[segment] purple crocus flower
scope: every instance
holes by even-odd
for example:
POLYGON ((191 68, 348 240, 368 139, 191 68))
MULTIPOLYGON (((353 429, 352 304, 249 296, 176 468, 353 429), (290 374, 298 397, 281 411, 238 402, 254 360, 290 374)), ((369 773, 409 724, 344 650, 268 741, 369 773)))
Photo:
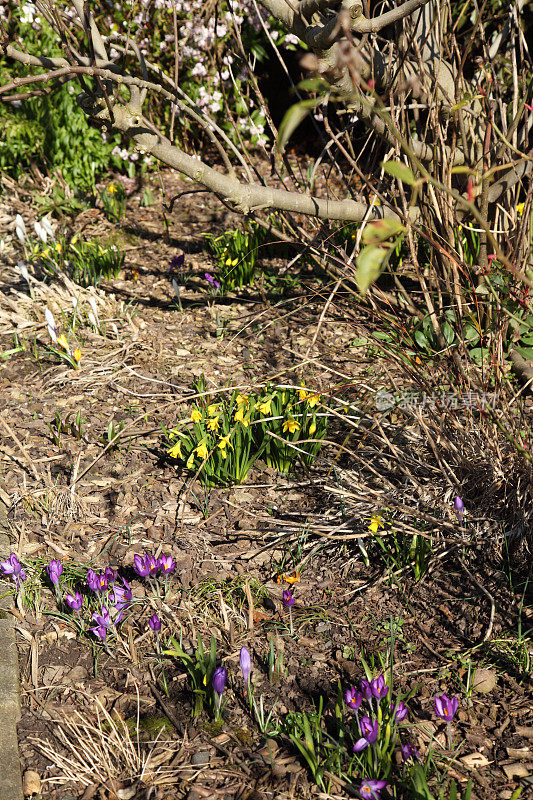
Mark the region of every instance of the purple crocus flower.
POLYGON ((373 696, 372 689, 370 682, 365 679, 362 679, 360 684, 361 692, 363 696, 366 700, 371 700, 373 696))
POLYGON ((89 631, 94 635, 99 638, 103 640, 106 639, 107 633, 107 629, 105 626, 101 625, 100 626, 96 626, 89 628, 89 631))
POLYGON ((357 691, 355 687, 350 687, 352 688, 347 689, 345 695, 345 702, 352 710, 357 711, 361 705, 363 698, 362 692, 357 691))
POLYGON ((413 745, 407 744, 401 744, 401 752, 403 760, 406 761, 410 759, 417 760, 420 758, 418 751, 413 745))
POLYGON ((170 555, 166 556, 162 555, 158 560, 158 567, 162 574, 170 574, 176 567, 176 563, 170 555))
POLYGON ((454 502, 454 509, 458 520, 461 524, 464 514, 464 504, 462 499, 460 496, 456 496, 454 502))
POLYGON ((134 569, 137 574, 141 577, 146 577, 150 572, 150 567, 149 556, 145 555, 134 554, 134 569))
POLYGON ((290 589, 285 589, 282 593, 282 599, 285 606, 290 609, 294 604, 295 603, 295 599, 293 595, 291 593, 290 589))
POLYGON ((205 279, 214 289, 218 290, 220 287, 220 283, 211 274, 206 272, 205 275, 205 279))
POLYGON ((170 270, 178 270, 183 266, 185 258, 185 254, 183 254, 173 256, 170 262, 170 270))
POLYGON ((146 555, 146 563, 149 569, 148 576, 156 575, 160 568, 159 559, 155 559, 152 555, 146 555))
POLYGON ((23 568, 15 553, 12 552, 6 561, 0 562, 0 570, 3 575, 8 576, 12 579, 18 589, 21 582, 23 582, 26 578, 26 572, 23 568))
POLYGON ((17 557, 15 553, 12 552, 8 558, 4 561, 0 563, 0 569, 3 574, 12 577, 15 581, 20 575, 22 570, 22 566, 17 557))
POLYGON ((380 676, 371 680, 370 685, 373 696, 380 700, 384 698, 388 694, 389 688, 385 683, 384 675, 380 675, 380 676))
POLYGON ((441 719, 449 723, 453 719, 458 707, 458 701, 457 697, 450 698, 445 694, 435 697, 435 705, 434 710, 436 715, 441 719))
POLYGON ((113 623, 112 622, 110 614, 107 608, 102 607, 100 615, 98 612, 93 612, 92 619, 96 622, 98 626, 103 626, 107 628, 111 627, 113 623))
POLYGON ((113 604, 118 611, 128 608, 130 603, 132 600, 132 592, 129 583, 122 577, 123 586, 117 585, 113 586, 113 604))
POLYGON ((387 785, 387 781, 371 779, 366 779, 361 784, 358 791, 362 798, 374 800, 380 800, 380 791, 387 785))
POLYGON ((83 603, 83 597, 79 592, 75 592, 75 594, 68 594, 64 597, 67 604, 71 609, 75 611, 79 611, 83 603))
POLYGON ((161 622, 157 614, 154 614, 153 616, 149 618, 148 623, 149 627, 155 632, 159 632, 161 629, 161 622))
POLYGON ((100 578, 99 574, 94 571, 93 569, 89 569, 87 575, 87 582, 90 589, 95 592, 100 592, 100 578))
POLYGON ((360 752, 377 740, 379 725, 377 719, 373 721, 367 716, 363 716, 360 722, 360 729, 362 736, 355 744, 353 747, 353 752, 360 752))
POLYGON ((247 648, 243 646, 240 652, 240 666, 243 677, 244 682, 248 685, 250 677, 251 669, 251 659, 250 654, 247 648))
POLYGON ((407 717, 408 713, 408 708, 403 701, 401 701, 395 705, 392 701, 390 707, 391 713, 394 717, 397 722, 401 722, 407 717))
POLYGON ((215 693, 220 697, 223 693, 226 684, 227 678, 227 671, 225 667, 221 666, 215 670, 212 683, 215 693))
POLYGON ((53 559, 49 563, 46 569, 50 580, 55 587, 59 587, 60 577, 63 571, 63 567, 62 563, 58 560, 53 559))
POLYGON ((111 566, 107 566, 104 571, 104 575, 106 579, 108 584, 112 584, 116 581, 117 577, 117 570, 114 570, 111 566))

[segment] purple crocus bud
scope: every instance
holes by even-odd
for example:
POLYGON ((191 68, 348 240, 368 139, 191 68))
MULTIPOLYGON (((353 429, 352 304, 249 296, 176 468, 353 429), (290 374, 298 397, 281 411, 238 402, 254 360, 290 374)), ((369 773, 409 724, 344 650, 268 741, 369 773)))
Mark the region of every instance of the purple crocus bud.
POLYGON ((413 745, 407 744, 401 744, 401 752, 403 760, 406 761, 410 759, 417 760, 420 758, 418 751, 413 745))
POLYGON ((361 784, 358 791, 360 796, 366 800, 380 800, 380 791, 387 785, 387 781, 371 779, 366 779, 361 784))
POLYGON ((112 584, 116 581, 117 577, 117 570, 115 570, 109 566, 107 566, 104 571, 104 573, 106 580, 108 584, 112 584))
POLYGON ((87 575, 87 582, 90 589, 95 592, 98 592, 100 589, 99 575, 93 570, 89 568, 87 575))
POLYGON ((75 592, 75 594, 68 594, 64 597, 67 604, 72 610, 77 611, 80 609, 83 603, 83 597, 79 592, 75 592))
POLYGON ((161 622, 157 614, 154 614, 153 616, 149 618, 148 622, 149 626, 153 631, 158 632, 161 630, 161 622))
POLYGON ((147 555, 142 555, 134 554, 134 569, 137 574, 141 577, 146 577, 150 572, 150 566, 147 555))
POLYGON ((370 685, 373 696, 380 700, 388 695, 389 687, 384 683, 386 682, 382 674, 378 677, 373 679, 370 683, 370 685))
POLYGON ((251 670, 251 659, 250 654, 247 648, 243 646, 240 652, 240 666, 243 677, 245 684, 248 684, 250 676, 251 670))
POLYGON ((46 569, 50 580, 56 587, 59 586, 60 577, 63 571, 63 567, 62 563, 58 560, 53 559, 49 563, 46 569))
POLYGON ((162 574, 170 574, 176 567, 176 563, 170 555, 166 556, 162 555, 158 560, 158 567, 162 574))
POLYGON ((360 684, 361 692, 363 696, 366 700, 371 700, 373 696, 372 690, 370 682, 365 679, 362 679, 360 684))
POLYGON ((378 720, 372 721, 368 716, 364 716, 361 720, 360 724, 360 728, 362 736, 355 744, 353 748, 353 752, 360 752, 368 746, 376 741, 378 734, 379 727, 378 720))
POLYGON ((220 697, 224 690, 226 684, 227 678, 227 671, 225 667, 221 666, 215 670, 212 683, 215 693, 220 697))
POLYGON ((402 700, 396 705, 391 702, 390 710, 396 721, 399 722, 403 721, 408 715, 408 708, 402 700))
POLYGON ((287 608, 291 608, 294 604, 295 603, 295 599, 293 595, 291 593, 290 589, 285 589, 282 593, 282 599, 284 604, 287 608))
POLYGON ((106 591, 108 587, 108 580, 106 575, 105 572, 103 573, 97 574, 97 581, 98 587, 97 591, 101 592, 102 593, 106 591))
POLYGON ((347 689, 345 695, 345 702, 352 710, 357 711, 361 705, 363 698, 362 692, 357 691, 355 687, 350 687, 352 688, 347 689))
POLYGON ((457 697, 450 698, 445 694, 435 697, 435 705, 434 710, 436 715, 447 722, 449 722, 453 719, 458 707, 458 701, 457 697))
POLYGON ((461 524, 464 514, 464 504, 462 499, 460 496, 456 496, 454 502, 454 509, 458 520, 461 524))

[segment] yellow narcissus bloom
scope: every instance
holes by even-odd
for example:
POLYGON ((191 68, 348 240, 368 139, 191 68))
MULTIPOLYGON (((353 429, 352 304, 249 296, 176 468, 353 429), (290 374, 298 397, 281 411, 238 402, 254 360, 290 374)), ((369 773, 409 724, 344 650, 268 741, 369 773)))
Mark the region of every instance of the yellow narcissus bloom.
POLYGON ((300 424, 292 417, 285 420, 283 424, 283 432, 289 431, 292 435, 296 430, 300 429, 300 424))
POLYGON ((268 398, 257 403, 256 402, 255 409, 261 413, 266 415, 271 413, 271 398, 268 398))
POLYGON ((107 189, 108 193, 110 194, 114 194, 117 190, 117 189, 116 185, 112 184, 110 184, 107 189))
POLYGON ((219 426, 219 416, 214 416, 216 417, 212 417, 207 420, 207 426, 208 430, 213 431, 214 431, 218 430, 219 426))
POLYGON ((321 398, 319 394, 314 394, 308 397, 308 406, 311 408, 315 407, 320 401, 321 398))
POLYGON ((313 419, 309 428, 309 436, 313 436, 315 433, 317 428, 316 421, 316 420, 313 416, 313 419))
POLYGON ((525 202, 521 202, 516 205, 516 210, 519 216, 520 216, 523 214, 525 206, 525 202))
POLYGON ((195 451, 197 454, 199 458, 203 459, 207 458, 208 454, 208 450, 207 446, 205 442, 201 442, 195 449, 195 451))
POLYGON ((227 446, 228 446, 230 438, 230 434, 229 433, 225 436, 220 438, 220 439, 217 445, 218 448, 224 451, 227 446))
POLYGON ((238 406, 240 406, 244 403, 248 404, 248 395, 242 395, 239 393, 236 398, 236 402, 238 406))
POLYGON ((46 258, 48 257, 50 253, 50 249, 47 247, 45 248, 44 248, 41 255, 46 258))
POLYGON ((244 428, 249 426, 249 418, 244 416, 244 408, 242 405, 236 412, 234 416, 234 420, 237 422, 241 422, 244 428))
POLYGON ((231 266, 236 266, 238 263, 238 258, 236 258, 231 262, 231 266))
POLYGON ((198 409, 194 408, 192 411, 191 416, 191 420, 194 424, 195 423, 199 422, 202 418, 202 414, 201 413, 198 409))
POLYGON ((225 262, 225 266, 230 266, 232 265, 232 261, 231 258, 228 258, 225 262))
POLYGON ((59 242, 55 244, 55 251, 58 253, 60 253, 62 249, 62 247, 60 243, 59 242))
POLYGON ((63 333, 61 335, 57 337, 57 343, 62 346, 65 350, 68 350, 68 342, 66 337, 63 333))
POLYGON ((76 348, 72 353, 72 355, 77 364, 80 362, 82 355, 82 354, 80 350, 76 348))
POLYGON ((169 456, 173 458, 180 458, 182 457, 181 448, 181 444, 182 443, 178 442, 175 444, 167 451, 169 456))
POLYGON ((307 393, 305 389, 299 389, 299 391, 298 392, 300 401, 304 401, 307 397, 307 393))
POLYGON ((212 404, 208 406, 207 411, 209 416, 213 416, 217 414, 218 404, 212 404))
POLYGON ((377 515, 373 515, 371 519, 370 523, 368 527, 368 530, 375 534, 379 528, 383 528, 384 526, 382 522, 381 516, 377 515))

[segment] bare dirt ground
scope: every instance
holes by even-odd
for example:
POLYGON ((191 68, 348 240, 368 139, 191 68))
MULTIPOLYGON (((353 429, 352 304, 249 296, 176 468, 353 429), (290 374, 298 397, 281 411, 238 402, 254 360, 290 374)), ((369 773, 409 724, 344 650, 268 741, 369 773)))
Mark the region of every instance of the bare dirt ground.
MULTIPOLYGON (((171 427, 189 411, 194 381, 205 374, 208 389, 273 382, 307 385, 371 410, 370 392, 401 379, 394 366, 352 345, 369 319, 354 306, 333 302, 318 324, 331 288, 327 278, 297 266, 297 279, 276 294, 261 283, 224 298, 209 297, 203 275, 214 267, 205 252, 203 234, 232 227, 236 220, 208 194, 190 194, 177 201, 171 215, 164 211, 163 200, 187 188, 174 174, 163 175, 164 197, 154 183, 155 204, 145 209, 134 192, 121 225, 112 225, 97 209, 81 213, 72 228, 117 244, 126 253, 125 270, 93 291, 104 325, 99 333, 87 325, 76 331, 82 357, 77 371, 33 346, 47 341, 43 307, 48 304, 58 320, 69 301, 67 286, 35 287, 35 301, 13 268, 21 254, 15 248, 2 255, 0 340, 5 354, 0 364, 2 461, 1 486, 14 528, 13 550, 34 566, 55 558, 78 569, 114 567, 130 580, 138 604, 111 652, 76 635, 71 620, 58 614, 51 587, 35 582, 31 598, 16 608, 23 710, 19 728, 21 767, 39 774, 42 796, 52 800, 149 798, 153 799, 350 797, 354 789, 333 778, 329 795, 320 792, 287 736, 263 737, 251 720, 238 669, 239 650, 244 643, 252 654, 257 693, 282 716, 293 710, 311 710, 323 695, 326 714, 331 714, 339 682, 343 690, 365 677, 360 657, 384 654, 395 630, 394 687, 413 692, 405 738, 425 754, 432 739, 440 758, 448 757, 443 725, 432 715, 433 697, 444 690, 461 700, 454 734, 460 749, 444 769, 462 783, 473 779, 473 798, 510 798, 522 779, 533 772, 531 684, 523 665, 531 662, 531 641, 517 639, 517 626, 532 628, 531 599, 518 579, 512 585, 495 548, 478 539, 461 559, 452 512, 453 490, 443 482, 435 459, 425 478, 428 493, 440 495, 440 506, 431 513, 431 498, 423 511, 443 521, 431 527, 435 551, 429 568, 418 582, 411 569, 387 570, 368 529, 379 492, 389 489, 387 461, 368 428, 352 435, 335 423, 316 466, 282 477, 259 461, 243 486, 205 491, 166 454, 160 426, 171 427), (223 720, 216 724, 207 712, 191 719, 191 691, 181 662, 158 656, 147 620, 156 611, 162 619, 161 641, 174 634, 191 653, 197 636, 216 638, 218 657, 230 674, 223 720), (171 554, 177 563, 168 597, 159 601, 132 570, 134 553, 171 554), (300 570, 294 610, 295 635, 290 637, 277 576, 283 566, 300 570), (57 413, 83 415, 82 439, 64 434, 56 445, 49 429, 57 413), (496 684, 489 692, 471 691, 471 663, 486 667, 496 684), (171 257, 185 253, 180 311, 169 271, 171 257), (350 492, 362 465, 373 469, 373 493, 350 492), (117 446, 105 447, 108 423, 126 423, 117 446), (278 657, 279 676, 268 675, 268 656, 271 647, 278 657), (358 452, 357 463, 339 445, 358 452)), ((402 448, 402 429, 415 431, 416 425, 400 416, 387 427, 401 461, 415 456, 402 448)), ((22 199, 13 197, 12 212, 32 216, 22 199)), ((472 477, 470 505, 483 490, 472 477)), ((281 260, 269 266, 284 270, 281 260)))

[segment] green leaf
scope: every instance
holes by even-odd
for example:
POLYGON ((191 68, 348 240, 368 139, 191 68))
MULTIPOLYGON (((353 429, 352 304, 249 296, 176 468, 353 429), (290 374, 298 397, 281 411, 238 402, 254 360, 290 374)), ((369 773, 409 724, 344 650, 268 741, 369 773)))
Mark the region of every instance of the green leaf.
POLYGON ((362 294, 365 294, 370 286, 379 276, 386 265, 390 252, 390 248, 379 247, 372 245, 367 245, 359 254, 356 260, 357 269, 356 274, 356 280, 362 294))
POLYGON ((451 344, 455 338, 455 333, 453 329, 448 322, 444 322, 442 326, 442 332, 447 344, 451 344))
POLYGON ((316 92, 320 92, 325 93, 330 91, 331 87, 329 83, 322 78, 313 77, 313 78, 304 79, 297 84, 297 89, 303 91, 316 92))
POLYGON ((381 166, 388 174, 409 185, 413 185, 417 182, 411 169, 406 165, 398 161, 388 161, 384 162, 381 162, 381 166))
POLYGON ((463 335, 466 342, 470 344, 474 343, 480 339, 480 335, 478 331, 474 326, 470 325, 466 325, 463 330, 463 335))
POLYGON ((429 350, 429 343, 427 338, 421 330, 414 331, 414 338, 417 344, 423 349, 429 350))
POLYGON ((285 114, 279 128, 276 144, 276 150, 282 153, 288 141, 296 129, 303 121, 311 111, 323 102, 324 97, 319 97, 312 99, 302 101, 290 107, 285 114))
POLYGON ((404 227, 398 219, 394 218, 384 218, 368 224, 365 228, 362 235, 362 240, 363 244, 368 245, 378 244, 404 231, 404 227))
POLYGON ((470 356, 472 360, 475 364, 479 366, 484 363, 486 363, 489 357, 489 352, 488 348, 484 347, 478 347, 480 348, 475 348, 470 351, 470 356))

